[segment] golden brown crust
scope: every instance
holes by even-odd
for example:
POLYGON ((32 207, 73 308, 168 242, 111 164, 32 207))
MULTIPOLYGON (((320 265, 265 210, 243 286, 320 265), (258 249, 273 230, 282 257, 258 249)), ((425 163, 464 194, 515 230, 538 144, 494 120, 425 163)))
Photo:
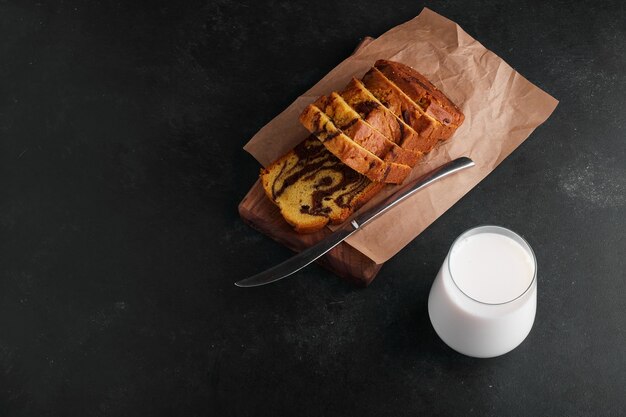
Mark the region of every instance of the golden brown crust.
POLYGON ((407 177, 411 170, 409 166, 384 161, 366 149, 357 144, 336 127, 327 115, 314 105, 308 105, 300 116, 301 123, 323 143, 326 148, 344 163, 356 171, 366 176, 373 181, 399 184, 407 177))
POLYGON ((299 233, 309 233, 317 231, 329 224, 340 224, 384 188, 387 183, 401 183, 423 154, 431 150, 438 141, 449 138, 465 118, 459 108, 417 71, 398 63, 380 60, 363 78, 363 82, 354 79, 341 94, 333 93, 328 97, 322 97, 313 105, 308 106, 300 116, 300 121, 313 134, 296 147, 261 171, 261 183, 266 194, 279 208, 282 216, 299 233))
POLYGON ((353 78, 350 82, 340 94, 345 101, 367 122, 375 129, 379 131, 395 143, 400 144, 403 142, 405 132, 414 132, 412 128, 407 125, 390 111, 373 95, 369 92, 360 80, 353 78))
POLYGON ((426 140, 422 140, 417 132, 410 126, 383 105, 365 86, 360 80, 353 78, 346 88, 341 93, 342 96, 349 105, 359 113, 359 114, 368 124, 404 149, 411 151, 420 155, 429 150, 426 140))
POLYGON ((389 142, 385 137, 379 134, 375 135, 371 130, 349 106, 339 97, 332 94, 329 96, 322 96, 315 101, 314 105, 327 115, 331 119, 335 126, 355 142, 375 155, 382 159, 389 151, 393 143, 389 142))
POLYGON ((375 64, 376 68, 395 84, 428 114, 444 125, 456 127, 460 126, 463 122, 464 116, 461 110, 444 94, 423 75, 414 69, 406 65, 396 62, 384 60, 378 60, 375 64))
POLYGON ((421 159, 422 153, 402 148, 364 121, 358 113, 338 94, 334 92, 328 97, 322 95, 314 104, 330 117, 330 118, 340 130, 355 142, 385 161, 398 163, 413 167, 421 159))
POLYGON ((411 127, 418 133, 419 141, 413 145, 418 146, 420 151, 426 153, 430 151, 438 141, 446 136, 446 132, 442 131, 446 128, 433 118, 425 114, 421 108, 397 86, 384 76, 380 71, 373 67, 364 76, 362 80, 367 89, 389 110, 411 127))

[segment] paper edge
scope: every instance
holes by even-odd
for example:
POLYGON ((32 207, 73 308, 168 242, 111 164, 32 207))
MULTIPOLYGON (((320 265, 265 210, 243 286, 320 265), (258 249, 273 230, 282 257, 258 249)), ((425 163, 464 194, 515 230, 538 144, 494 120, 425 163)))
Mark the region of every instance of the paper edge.
MULTIPOLYGON (((347 57, 340 62, 323 77, 295 99, 292 103, 271 119, 249 139, 242 148, 251 155, 263 166, 267 166, 271 161, 265 163, 252 153, 249 149, 249 145, 273 123, 296 105, 306 99, 307 103, 314 101, 320 94, 315 87, 323 84, 327 79, 331 79, 336 72, 347 60, 357 60, 363 55, 383 36, 401 29, 405 25, 412 24, 430 14, 435 18, 443 20, 446 24, 455 26, 457 33, 457 39, 459 30, 485 51, 493 55, 512 70, 514 74, 533 87, 534 92, 544 96, 550 103, 546 105, 544 112, 536 126, 531 129, 522 141, 518 144, 505 156, 497 161, 488 174, 466 191, 455 201, 415 236, 406 241, 395 253, 387 256, 378 256, 362 245, 354 245, 349 239, 344 242, 361 253, 378 265, 383 264, 398 254, 432 225, 435 221, 441 217, 451 208, 460 201, 489 175, 507 158, 529 138, 535 130, 546 122, 557 108, 559 100, 529 80, 502 58, 464 30, 462 26, 450 19, 427 7, 423 7, 418 15, 386 31, 354 54, 347 57)), ((459 41, 456 46, 461 46, 459 41)), ((303 138, 307 136, 305 131, 303 138)))

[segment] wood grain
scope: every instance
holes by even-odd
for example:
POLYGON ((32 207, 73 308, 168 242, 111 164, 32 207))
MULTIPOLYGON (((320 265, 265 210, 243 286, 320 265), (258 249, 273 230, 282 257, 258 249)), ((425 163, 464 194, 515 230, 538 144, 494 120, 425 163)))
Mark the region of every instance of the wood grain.
MULTIPOLYGON (((277 206, 267 198, 259 180, 257 181, 239 205, 239 213, 243 220, 252 227, 292 250, 298 252, 316 243, 330 233, 329 229, 325 228, 315 233, 302 235, 294 232, 291 226, 283 219, 277 206)), ((366 287, 373 280, 383 264, 376 264, 358 251, 345 243, 342 243, 318 260, 319 264, 339 276, 358 286, 366 287)))
MULTIPOLYGON (((301 235, 293 231, 292 227, 283 219, 277 206, 267 198, 258 179, 241 202, 238 207, 241 218, 250 226, 292 250, 298 252, 318 242, 332 231, 326 228, 318 232, 311 234, 301 235)), ((362 288, 370 284, 381 268, 383 264, 377 264, 355 249, 343 242, 317 261, 317 263, 344 279, 362 288)), ((375 38, 365 37, 356 47, 355 52, 372 42, 375 38)))

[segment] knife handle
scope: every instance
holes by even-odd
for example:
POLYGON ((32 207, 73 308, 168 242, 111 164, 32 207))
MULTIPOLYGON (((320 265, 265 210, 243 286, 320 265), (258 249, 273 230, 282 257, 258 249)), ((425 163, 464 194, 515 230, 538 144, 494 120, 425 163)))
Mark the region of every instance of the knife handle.
POLYGON ((471 167, 475 165, 474 161, 467 157, 460 157, 443 165, 419 178, 414 182, 407 185, 377 205, 354 218, 351 222, 352 226, 356 228, 361 228, 377 217, 394 207, 414 194, 434 182, 461 170, 471 167))
POLYGON ((253 287, 263 285, 280 280, 302 269, 329 251, 366 224, 421 189, 435 181, 460 170, 473 166, 474 162, 470 158, 462 157, 441 166, 401 189, 380 204, 358 216, 350 222, 326 237, 321 241, 284 262, 274 267, 246 279, 236 282, 238 287, 253 287))

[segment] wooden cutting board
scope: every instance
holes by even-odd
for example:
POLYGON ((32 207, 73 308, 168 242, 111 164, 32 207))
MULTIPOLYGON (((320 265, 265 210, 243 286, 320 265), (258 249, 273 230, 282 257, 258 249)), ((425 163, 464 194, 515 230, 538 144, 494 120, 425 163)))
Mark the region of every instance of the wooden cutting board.
MULTIPOLYGON (((293 231, 292 227, 283 219, 278 208, 268 199, 259 181, 257 181, 239 205, 239 213, 243 220, 252 227, 294 251, 298 252, 316 243, 330 233, 329 229, 325 228, 318 232, 311 234, 300 235, 293 231)), ((367 286, 374 278, 383 264, 377 264, 355 249, 345 243, 341 243, 318 261, 319 264, 333 272, 337 275, 359 286, 367 286)))
MULTIPOLYGON (((318 242, 332 231, 326 228, 316 233, 303 235, 297 234, 286 222, 281 215, 279 210, 266 196, 258 179, 239 205, 239 213, 243 220, 252 227, 294 251, 298 252, 318 242)), ((377 264, 355 249, 345 243, 341 243, 317 261, 322 266, 339 276, 359 286, 365 287, 371 283, 383 265, 377 264)), ((358 45, 355 52, 375 39, 366 36, 358 45)))

